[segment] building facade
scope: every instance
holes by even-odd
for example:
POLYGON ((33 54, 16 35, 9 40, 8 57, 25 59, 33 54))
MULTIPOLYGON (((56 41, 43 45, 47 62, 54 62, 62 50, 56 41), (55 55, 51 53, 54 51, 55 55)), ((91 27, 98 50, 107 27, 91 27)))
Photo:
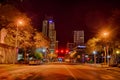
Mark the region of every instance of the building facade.
POLYGON ((84 43, 84 31, 82 30, 80 31, 74 31, 74 44, 77 45, 83 45, 84 43))
POLYGON ((84 31, 82 30, 80 31, 74 31, 74 36, 73 34, 74 38, 74 46, 75 44, 74 50, 77 52, 75 54, 76 62, 79 62, 84 63, 85 61, 85 49, 86 47, 84 43, 84 31))
POLYGON ((7 35, 7 30, 3 28, 2 28, 0 32, 0 64, 12 64, 17 63, 17 58, 18 54, 16 52, 16 47, 15 46, 11 46, 5 43, 5 38, 7 35))
POLYGON ((43 21, 42 33, 46 36, 48 36, 48 21, 46 20, 43 21))
POLYGON ((56 35, 55 24, 53 18, 49 17, 50 18, 47 18, 44 20, 43 21, 42 33, 47 37, 49 38, 50 42, 49 50, 51 54, 55 53, 56 45, 57 47, 56 42, 56 35))

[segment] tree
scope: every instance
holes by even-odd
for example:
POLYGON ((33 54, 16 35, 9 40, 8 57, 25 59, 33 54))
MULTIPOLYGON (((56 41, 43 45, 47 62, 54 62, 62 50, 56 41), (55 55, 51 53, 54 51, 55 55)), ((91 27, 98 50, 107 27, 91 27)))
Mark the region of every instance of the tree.
POLYGON ((86 45, 87 45, 86 49, 88 54, 89 52, 89 54, 93 53, 94 50, 99 51, 101 48, 100 44, 98 42, 101 40, 97 38, 93 38, 89 40, 88 41, 86 45))
POLYGON ((37 48, 44 47, 48 48, 50 43, 50 41, 40 32, 35 32, 35 36, 33 37, 34 39, 34 43, 37 48))
MULTIPOLYGON (((0 8, 0 29, 3 28, 5 28, 7 31, 7 36, 5 38, 5 44, 12 45, 10 46, 15 46, 16 44, 16 38, 17 40, 18 44, 17 42, 18 47, 24 49, 24 58, 26 58, 26 56, 27 52, 26 54, 27 49, 31 47, 31 48, 34 47, 32 48, 40 47, 44 47, 48 48, 49 46, 49 39, 48 39, 40 32, 36 31, 31 24, 31 20, 28 16, 27 18, 27 15, 21 12, 13 6, 8 4, 4 5, 1 5, 0 8), (24 24, 22 25, 18 25, 17 23, 18 19, 20 19, 24 21, 24 24)), ((30 51, 33 52, 35 51, 30 51)))
POLYGON ((11 5, 5 4, 7 5, 2 5, 0 8, 0 25, 1 27, 5 27, 7 29, 7 33, 8 32, 6 37, 5 38, 5 43, 9 45, 15 46, 15 44, 16 40, 15 42, 16 36, 17 36, 18 44, 18 45, 21 49, 21 47, 26 47, 31 46, 31 39, 33 38, 31 38, 33 34, 34 30, 31 24, 31 19, 26 16, 26 14, 22 13, 17 9, 13 6, 11 5), (24 21, 24 25, 21 26, 17 25, 17 21, 18 19, 22 19, 24 21), (18 31, 16 31, 17 29, 18 27, 18 31), (19 34, 17 35, 15 34, 19 34))
POLYGON ((43 57, 42 53, 40 53, 36 52, 34 55, 35 59, 40 59, 38 60, 43 59, 43 57))
POLYGON ((4 5, 1 5, 0 8, 0 28, 5 28, 7 30, 7 34, 4 40, 5 40, 5 44, 12 45, 10 46, 15 46, 16 48, 16 38, 18 43, 17 44, 17 45, 19 49, 22 48, 24 49, 24 58, 26 61, 27 54, 26 52, 28 47, 31 47, 33 44, 33 33, 35 32, 35 28, 34 30, 33 27, 31 24, 31 19, 27 17, 27 15, 23 13, 22 13, 17 9, 13 6, 8 4, 4 5), (18 25, 17 21, 19 20, 23 20, 24 25, 23 23, 23 25, 18 25))

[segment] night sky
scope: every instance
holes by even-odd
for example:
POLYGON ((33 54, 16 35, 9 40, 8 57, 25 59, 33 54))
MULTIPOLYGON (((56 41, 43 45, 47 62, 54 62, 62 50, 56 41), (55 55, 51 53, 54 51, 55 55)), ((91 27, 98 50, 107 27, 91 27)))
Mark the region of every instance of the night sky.
POLYGON ((57 33, 57 40, 58 40, 60 44, 58 45, 66 47, 65 46, 67 41, 68 42, 73 42, 73 30, 84 30, 85 32, 85 42, 89 39, 96 35, 98 30, 104 26, 102 25, 108 24, 109 22, 110 17, 113 15, 113 11, 118 10, 120 10, 120 1, 118 0, 16 0, 16 3, 15 0, 8 0, 10 4, 11 3, 14 3, 15 6, 19 8, 19 9, 27 14, 32 20, 33 25, 38 29, 41 31, 42 29, 42 20, 44 19, 45 15, 49 16, 53 16, 54 22, 55 20, 55 26, 57 33))

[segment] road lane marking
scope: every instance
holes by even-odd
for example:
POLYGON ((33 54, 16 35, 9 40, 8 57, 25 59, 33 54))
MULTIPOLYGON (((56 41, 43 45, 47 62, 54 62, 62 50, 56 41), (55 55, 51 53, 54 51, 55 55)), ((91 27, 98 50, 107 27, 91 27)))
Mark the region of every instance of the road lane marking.
POLYGON ((74 79, 77 80, 77 79, 73 73, 64 65, 64 67, 74 79))

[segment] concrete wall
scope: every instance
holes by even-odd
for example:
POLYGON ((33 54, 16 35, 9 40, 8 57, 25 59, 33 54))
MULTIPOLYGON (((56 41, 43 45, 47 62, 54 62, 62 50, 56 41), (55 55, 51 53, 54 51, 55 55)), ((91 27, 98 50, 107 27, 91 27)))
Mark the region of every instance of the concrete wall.
POLYGON ((4 44, 0 43, 0 64, 12 64, 17 63, 17 49, 15 47, 4 44))

